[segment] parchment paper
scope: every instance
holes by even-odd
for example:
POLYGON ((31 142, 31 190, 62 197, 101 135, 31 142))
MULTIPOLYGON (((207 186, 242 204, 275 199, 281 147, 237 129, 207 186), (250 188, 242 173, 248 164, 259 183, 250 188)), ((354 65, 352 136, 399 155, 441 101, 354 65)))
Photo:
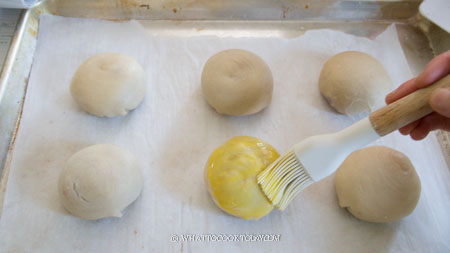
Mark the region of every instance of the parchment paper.
POLYGON ((238 135, 256 136, 274 145, 281 153, 308 136, 338 131, 366 115, 351 117, 337 114, 319 94, 317 82, 322 65, 332 55, 345 50, 360 50, 373 55, 385 66, 396 85, 412 77, 398 41, 395 27, 391 26, 374 41, 330 30, 312 30, 297 38, 228 38, 197 36, 154 36, 137 22, 117 22, 44 16, 41 20, 36 51, 21 124, 13 156, 0 227, 0 252, 234 252, 243 251, 264 252, 445 252, 450 250, 450 176, 434 133, 423 141, 417 142, 395 133, 374 143, 390 146, 409 155, 422 181, 422 194, 416 210, 408 217, 390 224, 373 224, 357 220, 346 211, 338 207, 333 176, 314 184, 301 193, 284 212, 275 211, 258 221, 247 221, 230 216, 220 211, 209 197, 203 181, 203 168, 211 152, 229 138, 238 135), (86 221, 68 215, 59 203, 57 191, 57 179, 66 160, 75 152, 90 145, 107 142, 114 143, 131 151, 142 165, 145 183, 142 194, 137 201, 128 208, 121 219, 109 218, 97 221, 86 221), (240 48, 250 50, 262 57, 272 69, 275 85, 272 104, 264 111, 255 115, 243 117, 230 117, 217 114, 203 99, 200 86, 200 78, 203 64, 214 53, 229 48, 240 48), (86 114, 77 107, 69 92, 70 80, 78 66, 91 55, 107 51, 123 53, 132 56, 143 65, 148 75, 148 91, 142 105, 125 117, 99 118, 86 114), (173 234, 217 235, 243 234, 250 235, 273 234, 280 235, 280 242, 171 242, 173 234))

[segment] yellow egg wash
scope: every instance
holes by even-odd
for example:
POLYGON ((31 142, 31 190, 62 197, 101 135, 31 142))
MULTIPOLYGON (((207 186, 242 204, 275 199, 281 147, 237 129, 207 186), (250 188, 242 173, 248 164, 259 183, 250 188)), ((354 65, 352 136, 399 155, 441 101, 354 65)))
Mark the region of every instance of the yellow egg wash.
POLYGON ((273 208, 258 185, 256 177, 259 173, 279 157, 278 152, 269 144, 255 137, 241 136, 230 139, 212 153, 208 161, 207 168, 207 178, 211 193, 216 203, 221 208, 232 215, 246 219, 258 219, 270 213, 273 208))

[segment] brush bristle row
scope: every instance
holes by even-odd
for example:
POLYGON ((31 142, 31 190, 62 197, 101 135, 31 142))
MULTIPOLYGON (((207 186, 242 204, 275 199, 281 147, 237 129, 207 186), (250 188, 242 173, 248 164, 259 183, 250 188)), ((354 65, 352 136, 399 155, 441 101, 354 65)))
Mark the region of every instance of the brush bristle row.
POLYGON ((283 156, 279 158, 258 175, 258 183, 272 204, 277 208, 281 210, 284 210, 294 197, 303 189, 313 182, 311 178, 305 170, 293 151, 291 150, 283 156))

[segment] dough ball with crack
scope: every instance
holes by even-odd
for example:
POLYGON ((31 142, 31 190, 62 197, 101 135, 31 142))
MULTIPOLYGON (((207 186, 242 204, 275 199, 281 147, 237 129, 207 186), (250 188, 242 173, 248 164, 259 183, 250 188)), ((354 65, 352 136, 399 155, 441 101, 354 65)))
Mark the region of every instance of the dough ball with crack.
POLYGON ((272 211, 273 207, 264 194, 257 182, 257 175, 280 156, 277 151, 269 144, 257 138, 245 136, 240 136, 232 138, 216 149, 210 156, 205 169, 205 179, 208 190, 216 205, 224 211, 232 215, 245 219, 249 219, 256 220, 266 215, 272 211))
POLYGON ((144 70, 138 62, 132 58, 123 54, 113 53, 102 53, 91 57, 84 62, 77 70, 72 79, 70 87, 71 94, 79 106, 85 111, 91 114, 101 117, 112 117, 127 114, 129 110, 135 109, 142 101, 145 95, 146 89, 146 79, 144 70))
POLYGON ((398 151, 382 146, 373 146, 356 151, 349 155, 337 170, 335 181, 337 194, 340 206, 346 209, 356 217, 362 220, 381 223, 394 221, 406 216, 413 212, 419 200, 421 189, 421 185, 420 180, 412 164, 406 155, 398 151))
POLYGON ((237 116, 257 113, 266 107, 271 103, 273 87, 273 81, 272 74, 267 64, 258 56, 248 51, 237 49, 230 49, 218 53, 214 55, 205 63, 202 74, 201 81, 203 94, 206 100, 218 113, 237 116))
POLYGON ((122 217, 122 211, 138 197, 143 187, 143 179, 141 169, 138 163, 132 154, 126 150, 111 144, 100 144, 88 147, 81 150, 74 154, 67 162, 59 178, 59 194, 62 204, 69 213, 78 217, 91 220, 109 217, 122 217))
POLYGON ((385 96, 391 91, 393 86, 389 76, 381 63, 368 54, 356 51, 345 51, 330 58, 324 65, 321 71, 319 79, 319 88, 322 95, 328 102, 333 107, 340 113, 345 114, 356 114, 375 110, 383 106, 385 96))

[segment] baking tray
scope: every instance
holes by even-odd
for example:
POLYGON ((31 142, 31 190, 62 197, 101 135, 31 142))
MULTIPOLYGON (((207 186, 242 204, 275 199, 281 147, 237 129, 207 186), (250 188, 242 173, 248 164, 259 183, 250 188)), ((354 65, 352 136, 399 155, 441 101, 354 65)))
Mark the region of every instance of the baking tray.
MULTIPOLYGON (((96 1, 82 0, 78 1, 62 0, 43 1, 31 9, 23 11, 0 78, 0 130, 0 169, 2 173, 0 188, 0 211, 7 183, 10 163, 14 148, 15 138, 20 126, 23 102, 25 98, 28 79, 32 64, 39 26, 40 15, 44 13, 70 17, 87 17, 121 21, 131 19, 138 19, 152 34, 169 34, 190 36, 193 32, 197 34, 244 35, 258 37, 268 36, 295 37, 311 29, 327 28, 369 38, 373 38, 380 33, 390 24, 396 24, 399 38, 407 60, 413 74, 417 76, 432 57, 450 48, 450 35, 425 19, 418 14, 419 1, 315 1, 311 3, 307 1, 281 1, 259 0, 237 1, 204 1, 198 0, 165 2, 150 0, 110 0, 96 1)), ((437 132, 447 164, 450 160, 450 139, 446 132, 437 132)))

